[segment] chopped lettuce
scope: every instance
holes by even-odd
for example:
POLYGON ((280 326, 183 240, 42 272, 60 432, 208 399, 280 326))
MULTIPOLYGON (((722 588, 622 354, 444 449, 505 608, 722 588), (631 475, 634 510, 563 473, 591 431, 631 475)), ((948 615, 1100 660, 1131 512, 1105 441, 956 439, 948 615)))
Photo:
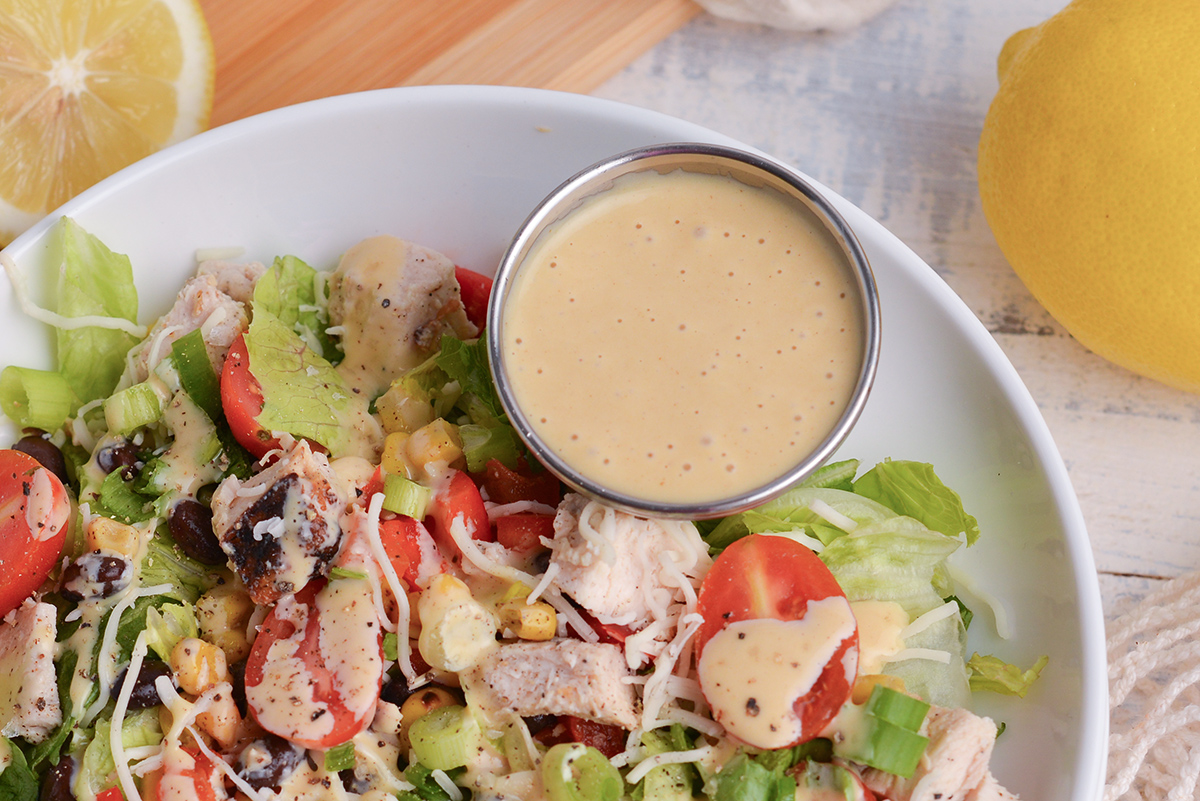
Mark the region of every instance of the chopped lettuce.
POLYGON ((1039 658, 1032 667, 1025 671, 994 656, 975 654, 967 663, 967 668, 971 671, 969 680, 972 691, 989 691, 1024 698, 1033 683, 1048 663, 1048 656, 1044 655, 1039 658))
POLYGON ((165 526, 160 526, 154 537, 149 539, 147 550, 140 567, 140 579, 143 586, 150 587, 166 583, 172 587, 165 596, 179 603, 193 605, 202 594, 220 581, 213 569, 183 554, 173 542, 165 526))
POLYGON ((708 544, 715 549, 723 548, 745 535, 753 533, 775 533, 800 531, 827 544, 845 533, 812 508, 814 504, 824 504, 861 526, 896 517, 895 512, 879 503, 844 490, 802 487, 788 491, 779 497, 747 512, 724 519, 707 537, 708 544))
POLYGON ((463 341, 449 335, 444 335, 441 342, 441 349, 437 357, 437 363, 450 379, 457 382, 465 395, 475 396, 494 419, 504 419, 504 411, 492 381, 485 339, 482 338, 470 341, 463 341))
MULTIPOLYGON (((70 218, 63 218, 58 225, 62 256, 58 287, 57 313, 65 317, 96 315, 121 318, 136 323, 139 301, 128 256, 114 253, 70 218)), ((119 330, 93 327, 57 329, 58 368, 82 403, 108 396, 116 385, 124 369, 124 355, 138 341, 131 335, 119 330)))
POLYGON ((715 801, 793 801, 796 796, 796 780, 779 768, 771 769, 741 753, 734 757, 706 783, 705 794, 715 801))
POLYGON ((199 637, 198 621, 191 607, 173 603, 165 603, 158 608, 149 608, 146 617, 146 645, 165 662, 169 662, 172 650, 182 639, 199 637))
POLYGON ((296 256, 277 257, 272 266, 256 283, 253 299, 256 311, 264 310, 275 316, 282 324, 290 328, 320 356, 331 363, 336 363, 341 354, 337 349, 332 338, 326 332, 328 325, 327 299, 322 289, 319 296, 317 284, 318 272, 296 256))
POLYGON ((259 308, 256 303, 252 321, 245 338, 252 373, 261 386, 264 404, 257 421, 269 431, 286 432, 298 438, 307 438, 323 445, 335 457, 346 455, 375 455, 366 413, 366 401, 350 390, 332 365, 293 330, 265 308, 259 308))
POLYGON ((930 528, 952 537, 964 535, 969 546, 975 543, 980 533, 976 519, 965 512, 959 494, 944 485, 934 472, 932 465, 918 462, 884 460, 854 482, 854 492, 877 501, 898 513, 915 518, 930 528))
MULTIPOLYGON (((85 750, 74 780, 75 797, 94 798, 96 794, 114 784, 115 763, 111 749, 110 718, 102 718, 97 721, 93 738, 85 750)), ((156 745, 163 739, 157 707, 149 709, 129 712, 121 722, 121 739, 125 748, 156 745)))

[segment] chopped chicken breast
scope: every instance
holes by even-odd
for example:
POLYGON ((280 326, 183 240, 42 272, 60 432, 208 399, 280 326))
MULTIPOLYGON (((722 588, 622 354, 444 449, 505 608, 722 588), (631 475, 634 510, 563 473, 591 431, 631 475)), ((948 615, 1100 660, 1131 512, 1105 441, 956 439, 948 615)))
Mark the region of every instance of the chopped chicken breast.
POLYGON ((248 317, 244 305, 221 290, 215 275, 200 275, 189 280, 178 296, 172 309, 155 323, 146 339, 131 352, 127 378, 131 384, 144 381, 159 363, 171 353, 171 343, 194 330, 201 329, 207 353, 215 371, 219 376, 231 343, 248 327, 248 317))
POLYGON ((27 603, 13 611, 12 621, 0 624, 0 736, 9 738, 20 737, 34 743, 43 741, 63 721, 53 660, 56 636, 56 609, 51 603, 27 603))
POLYGON ((638 724, 633 686, 623 680, 631 675, 621 650, 615 645, 569 640, 556 640, 545 642, 508 644, 495 649, 482 663, 483 681, 495 696, 498 708, 505 708, 525 717, 550 714, 575 716, 632 729, 638 724))
POLYGON ((213 528, 232 565, 246 585, 253 600, 259 604, 271 603, 281 595, 299 590, 309 579, 325 574, 329 562, 337 553, 341 539, 339 519, 347 504, 339 480, 323 454, 313 453, 306 441, 299 441, 290 452, 266 469, 244 482, 233 476, 222 482, 213 496, 213 528))
POLYGON ((266 270, 265 266, 257 262, 244 263, 219 260, 206 260, 199 265, 197 272, 199 276, 213 276, 216 280, 216 287, 237 301, 246 304, 251 303, 255 286, 266 270))
POLYGON ((379 236, 360 242, 345 253, 330 280, 329 312, 331 325, 341 327, 345 357, 338 368, 349 385, 360 389, 369 399, 379 395, 403 372, 420 364, 437 350, 444 332, 451 332, 463 340, 479 334, 465 315, 453 262, 444 255, 391 236, 379 236))
POLYGON ((1010 799, 1016 798, 998 785, 988 772, 988 765, 998 730, 991 719, 975 715, 964 708, 950 709, 932 706, 922 726, 921 733, 929 738, 929 743, 914 774, 908 779, 873 769, 864 770, 864 783, 873 791, 894 801, 964 801, 971 799, 1010 799), (985 786, 990 778, 991 786, 985 786))

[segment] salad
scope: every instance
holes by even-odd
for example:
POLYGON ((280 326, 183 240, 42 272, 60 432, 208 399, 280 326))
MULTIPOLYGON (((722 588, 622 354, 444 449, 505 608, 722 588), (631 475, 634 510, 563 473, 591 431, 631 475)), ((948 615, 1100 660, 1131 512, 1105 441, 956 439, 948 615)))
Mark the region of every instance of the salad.
POLYGON ((773 502, 723 520, 690 522, 637 518, 573 493, 527 454, 497 402, 481 337, 491 281, 424 247, 382 235, 355 245, 328 271, 286 255, 269 265, 203 258, 169 311, 148 328, 140 326, 131 265, 69 219, 63 219, 57 311, 41 310, 25 298, 20 271, 0 255, 26 312, 54 325, 59 368, 50 372, 9 365, 0 374, 0 407, 24 434, 0 459, 0 798, 27 801, 286 799, 604 801, 1012 798, 987 768, 998 725, 968 711, 973 690, 1024 695, 1047 661, 1023 670, 994 655, 967 653, 966 630, 975 618, 957 589, 972 586, 947 559, 982 536, 976 521, 929 465, 892 459, 869 467, 852 460, 830 464, 773 502))

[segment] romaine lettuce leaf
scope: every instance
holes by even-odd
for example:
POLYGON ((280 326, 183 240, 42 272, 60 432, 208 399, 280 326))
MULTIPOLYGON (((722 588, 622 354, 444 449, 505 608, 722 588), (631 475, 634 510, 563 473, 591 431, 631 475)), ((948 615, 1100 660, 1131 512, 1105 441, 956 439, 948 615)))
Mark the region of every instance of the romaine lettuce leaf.
MULTIPOLYGON (((73 784, 76 797, 93 797, 99 792, 111 786, 115 765, 111 750, 110 719, 102 718, 97 721, 94 737, 85 750, 73 784)), ((129 712, 121 722, 121 739, 125 748, 155 745, 163 739, 157 708, 142 710, 129 712)))
POLYGON ((265 403, 257 421, 269 431, 286 432, 298 438, 308 438, 326 447, 332 457, 351 455, 375 458, 382 437, 377 426, 367 413, 367 400, 351 391, 330 363, 314 350, 297 334, 266 309, 255 305, 252 321, 245 338, 251 371, 261 386, 265 403))
POLYGON ((4 767, 0 769, 0 797, 9 801, 37 801, 39 794, 39 781, 28 765, 25 755, 16 744, 6 738, 0 737, 0 756, 5 757, 0 762, 4 767))
POLYGON ((818 513, 811 510, 814 502, 822 502, 861 526, 896 517, 896 513, 882 504, 843 490, 801 486, 785 493, 778 498, 749 511, 726 518, 705 538, 713 549, 725 548, 734 541, 750 533, 776 533, 800 530, 826 544, 845 533, 830 524, 818 513))
POLYGON ((898 514, 913 517, 932 529, 953 537, 964 534, 968 546, 973 545, 981 533, 976 519, 965 512, 960 496, 955 491, 944 485, 934 472, 932 465, 918 462, 884 460, 854 482, 854 492, 874 500, 892 509, 898 514))
MULTIPOLYGON (((66 317, 97 315, 122 318, 136 323, 138 308, 138 300, 129 258, 112 251, 68 217, 58 223, 62 254, 62 266, 59 274, 57 312, 66 317)), ((138 340, 124 331, 92 327, 73 329, 57 329, 58 368, 82 403, 110 395, 124 369, 124 355, 138 340)))

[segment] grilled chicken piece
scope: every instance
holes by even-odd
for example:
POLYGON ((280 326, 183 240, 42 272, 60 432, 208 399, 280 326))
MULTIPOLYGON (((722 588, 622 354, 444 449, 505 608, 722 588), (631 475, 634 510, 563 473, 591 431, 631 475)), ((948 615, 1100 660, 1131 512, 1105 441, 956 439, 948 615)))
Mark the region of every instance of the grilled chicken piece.
POLYGON ((623 680, 631 675, 621 650, 614 645, 573 640, 555 640, 545 642, 508 644, 497 648, 481 663, 483 682, 495 697, 495 708, 508 710, 524 717, 549 714, 574 716, 633 729, 638 723, 633 686, 623 680))
POLYGON ((243 483, 233 476, 222 482, 213 496, 213 527, 222 547, 256 603, 269 604, 284 594, 297 591, 312 578, 326 574, 328 564, 338 552, 342 533, 338 519, 348 505, 339 480, 323 454, 313 453, 306 441, 299 441, 292 450, 273 465, 243 483))
POLYGON ((998 728, 991 719, 978 716, 964 709, 949 709, 935 706, 930 709, 920 732, 929 738, 929 743, 912 778, 905 778, 872 769, 863 772, 864 783, 873 791, 893 801, 966 801, 970 799, 1016 799, 989 776, 988 767, 998 728))
POLYGON ((466 318, 452 260, 439 253, 391 236, 379 236, 362 241, 345 253, 330 280, 329 312, 331 325, 343 328, 342 345, 346 356, 338 368, 349 385, 360 388, 366 397, 373 398, 385 391, 393 379, 424 361, 437 350, 443 333, 451 332, 463 340, 478 335, 478 330, 466 318))
POLYGON ((197 272, 199 276, 214 276, 217 288, 239 302, 249 304, 252 300, 255 286, 266 270, 266 266, 256 262, 244 263, 219 260, 206 260, 199 265, 197 272))
POLYGON ((0 736, 8 738, 21 737, 35 744, 43 740, 63 722, 54 664, 56 632, 56 610, 53 605, 39 602, 25 604, 14 611, 11 622, 0 623, 0 736))
POLYGON ((171 343, 196 329, 202 329, 206 350, 215 371, 219 376, 231 343, 248 327, 248 316, 242 304, 218 288, 218 278, 213 275, 199 275, 189 280, 180 292, 172 309, 157 321, 144 341, 135 347, 127 370, 130 383, 143 382, 162 360, 171 354, 171 343))

